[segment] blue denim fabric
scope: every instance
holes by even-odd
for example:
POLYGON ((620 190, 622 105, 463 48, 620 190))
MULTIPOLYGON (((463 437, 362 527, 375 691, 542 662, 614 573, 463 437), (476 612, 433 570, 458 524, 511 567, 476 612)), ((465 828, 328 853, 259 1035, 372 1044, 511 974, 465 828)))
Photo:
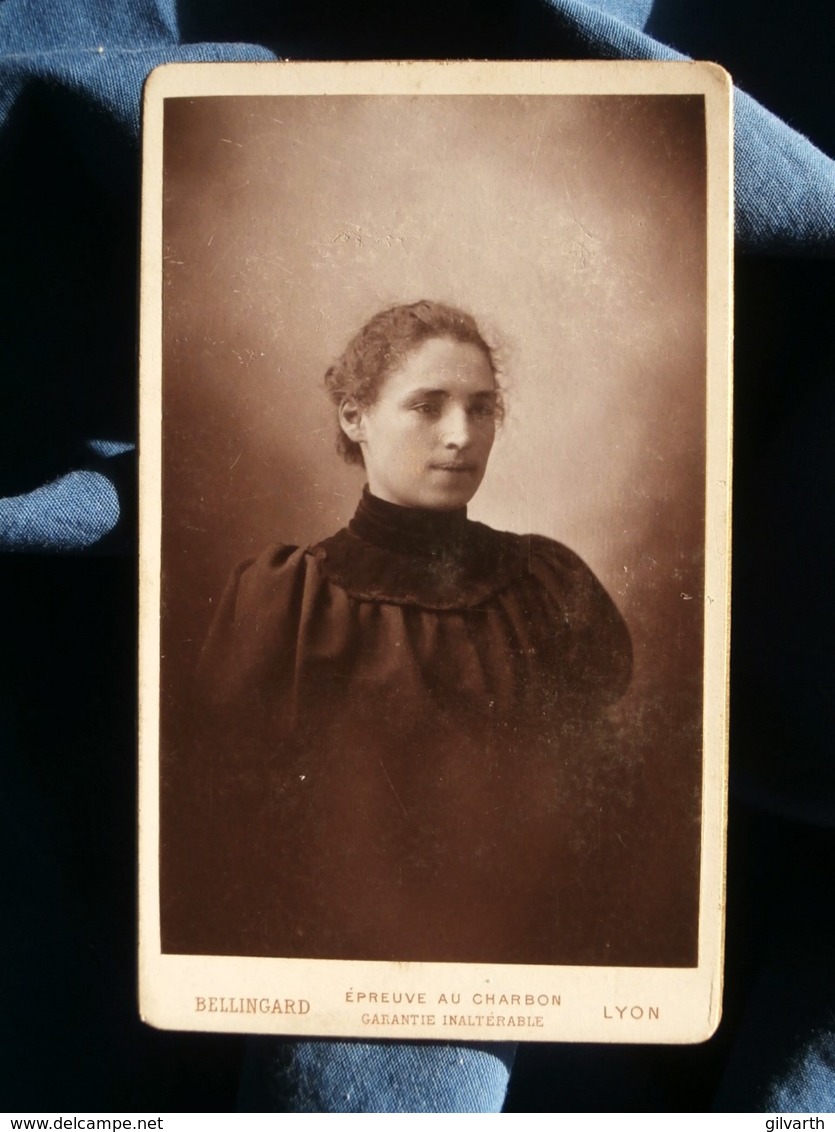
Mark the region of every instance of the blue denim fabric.
MULTIPOLYGON (((0 968, 16 976, 6 995, 5 1099, 10 1109, 222 1109, 235 1103, 240 1045, 234 1039, 156 1034, 138 1025, 133 998, 131 903, 133 809, 134 493, 135 216, 140 92, 149 69, 164 62, 366 57, 714 58, 741 80, 735 96, 736 228, 740 251, 737 303, 737 625, 734 648, 733 825, 757 830, 731 843, 728 1004, 721 1034, 700 1051, 536 1046, 519 1052, 508 1103, 513 1110, 624 1111, 695 1109, 825 1111, 835 1107, 835 929, 830 912, 835 800, 832 735, 831 578, 832 263, 835 246, 835 162, 828 72, 829 4, 767 10, 746 0, 504 0, 481 8, 466 0, 354 4, 312 0, 273 5, 264 0, 0 0, 0 257, 3 279, 3 408, 0 412, 0 550, 16 552, 1 563, 6 670, 0 692, 4 815, 0 837, 9 923, 0 968)), ((245 1056, 240 1106, 281 1111, 498 1111, 514 1057, 512 1047, 258 1040, 245 1056)))
POLYGON ((118 496, 110 480, 99 472, 75 470, 51 483, 24 495, 0 500, 0 548, 25 550, 51 548, 65 550, 81 549, 93 545, 115 527, 119 514, 118 496))
POLYGON ((249 1039, 242 1078, 239 1111, 439 1113, 444 1112, 501 1112, 515 1052, 514 1044, 462 1045, 439 1043, 418 1043, 339 1041, 306 1041, 278 1043, 274 1039, 249 1039))

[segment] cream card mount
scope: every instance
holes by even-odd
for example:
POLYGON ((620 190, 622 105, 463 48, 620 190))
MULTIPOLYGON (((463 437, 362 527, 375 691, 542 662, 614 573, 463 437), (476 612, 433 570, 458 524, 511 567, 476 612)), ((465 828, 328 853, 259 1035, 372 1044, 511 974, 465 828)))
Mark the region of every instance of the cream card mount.
POLYGON ((167 65, 149 76, 144 99, 141 267, 140 1010, 149 1024, 175 1029, 444 1040, 701 1041, 715 1030, 721 1011, 728 677, 732 172, 729 76, 710 63, 395 62, 167 65))

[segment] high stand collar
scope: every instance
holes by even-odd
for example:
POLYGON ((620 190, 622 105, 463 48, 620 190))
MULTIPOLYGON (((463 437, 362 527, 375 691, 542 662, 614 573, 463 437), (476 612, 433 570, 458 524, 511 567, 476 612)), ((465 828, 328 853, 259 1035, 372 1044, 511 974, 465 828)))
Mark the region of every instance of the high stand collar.
POLYGON ((463 552, 468 526, 466 508, 447 511, 404 507, 372 495, 366 484, 356 512, 348 525, 351 532, 370 543, 396 552, 433 556, 445 552, 463 552))

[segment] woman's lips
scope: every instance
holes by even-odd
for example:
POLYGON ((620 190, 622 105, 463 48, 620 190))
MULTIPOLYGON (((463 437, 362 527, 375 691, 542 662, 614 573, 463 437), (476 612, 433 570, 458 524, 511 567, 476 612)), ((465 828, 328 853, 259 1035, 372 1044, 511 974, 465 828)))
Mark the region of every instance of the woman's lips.
POLYGON ((476 465, 472 463, 465 463, 450 462, 446 463, 434 463, 429 466, 434 470, 439 470, 447 472, 460 473, 472 472, 476 470, 476 465))

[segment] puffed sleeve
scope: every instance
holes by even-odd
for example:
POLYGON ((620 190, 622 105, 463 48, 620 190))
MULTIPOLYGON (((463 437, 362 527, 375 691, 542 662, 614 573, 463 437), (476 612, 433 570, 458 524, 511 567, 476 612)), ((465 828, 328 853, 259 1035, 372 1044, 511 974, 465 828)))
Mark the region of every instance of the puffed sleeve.
POLYGON ((628 628, 614 601, 592 571, 580 557, 562 544, 540 536, 532 536, 530 540, 529 571, 538 580, 557 612, 561 645, 561 665, 571 692, 586 702, 591 709, 601 709, 614 703, 624 695, 632 676, 632 646, 628 628))
POLYGON ((228 726, 263 714, 268 708, 277 721, 290 715, 295 646, 307 575, 307 555, 303 549, 280 544, 258 558, 246 560, 235 568, 225 589, 201 653, 195 681, 195 701, 213 726, 228 726))
POLYGON ((187 766, 188 791, 170 799, 165 837, 175 860, 168 885, 163 871, 163 943, 170 951, 221 954, 263 954, 269 923, 261 894, 263 884, 281 894, 270 855, 277 823, 293 822, 292 809, 282 795, 282 785, 293 773, 293 748, 287 740, 292 726, 293 683, 297 636, 306 593, 316 580, 309 577, 310 554, 283 544, 237 566, 228 582, 201 653, 192 694, 188 737, 176 759, 187 766))

